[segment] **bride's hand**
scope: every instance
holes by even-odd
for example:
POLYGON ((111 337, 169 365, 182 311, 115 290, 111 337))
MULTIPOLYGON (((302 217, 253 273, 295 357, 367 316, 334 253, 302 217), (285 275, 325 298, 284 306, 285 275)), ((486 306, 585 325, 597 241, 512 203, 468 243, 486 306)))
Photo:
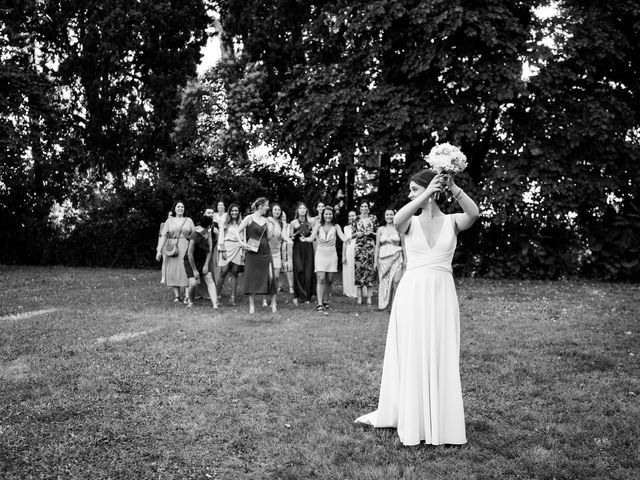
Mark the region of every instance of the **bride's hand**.
POLYGON ((435 194, 444 190, 444 186, 446 181, 445 178, 446 176, 442 174, 438 174, 432 179, 425 192, 426 197, 429 198, 435 194))

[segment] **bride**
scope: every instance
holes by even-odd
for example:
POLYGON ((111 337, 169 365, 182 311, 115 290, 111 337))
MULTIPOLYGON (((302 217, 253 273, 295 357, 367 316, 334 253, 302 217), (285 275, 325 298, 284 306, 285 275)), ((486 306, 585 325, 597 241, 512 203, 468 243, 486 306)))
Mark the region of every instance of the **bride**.
POLYGON ((407 446, 416 445, 423 441, 427 444, 466 444, 464 413, 459 368, 460 332, 459 308, 451 267, 458 233, 471 227, 479 216, 478 206, 454 182, 451 176, 424 170, 411 177, 409 203, 399 210, 394 217, 394 225, 398 232, 405 235, 407 266, 393 302, 387 336, 378 409, 355 420, 377 427, 396 427, 401 442, 407 446), (447 187, 464 212, 446 216, 438 207, 433 196, 447 187), (418 216, 414 216, 419 209, 423 210, 418 216))

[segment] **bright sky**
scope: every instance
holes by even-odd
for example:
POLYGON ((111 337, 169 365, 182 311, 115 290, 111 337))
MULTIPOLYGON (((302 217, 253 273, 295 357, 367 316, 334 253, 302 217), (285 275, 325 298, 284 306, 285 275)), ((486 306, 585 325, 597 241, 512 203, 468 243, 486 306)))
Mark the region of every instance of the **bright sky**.
POLYGON ((201 62, 197 70, 198 75, 202 75, 208 69, 215 65, 220 58, 220 49, 219 38, 216 36, 210 36, 206 45, 201 50, 202 57, 201 62))

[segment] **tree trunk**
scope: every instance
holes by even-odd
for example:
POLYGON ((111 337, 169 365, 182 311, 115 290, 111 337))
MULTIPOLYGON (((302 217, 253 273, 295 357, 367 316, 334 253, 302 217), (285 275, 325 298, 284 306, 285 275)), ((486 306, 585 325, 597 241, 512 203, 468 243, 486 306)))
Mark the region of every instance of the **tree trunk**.
MULTIPOLYGON (((213 16, 212 21, 213 27, 216 31, 220 41, 221 57, 221 61, 226 68, 227 74, 223 77, 227 99, 233 98, 230 86, 237 77, 241 75, 238 71, 235 65, 236 61, 232 38, 226 35, 221 20, 213 16)), ((244 136, 242 117, 235 109, 232 102, 228 102, 228 109, 227 113, 230 132, 237 132, 234 136, 236 140, 233 142, 236 146, 234 154, 238 155, 241 165, 248 165, 249 161, 248 150, 249 148, 244 136)))
POLYGON ((392 196, 391 187, 391 154, 385 152, 380 155, 380 162, 378 182, 378 193, 377 197, 382 200, 375 205, 375 212, 377 215, 381 215, 387 207, 387 204, 390 200, 392 196))

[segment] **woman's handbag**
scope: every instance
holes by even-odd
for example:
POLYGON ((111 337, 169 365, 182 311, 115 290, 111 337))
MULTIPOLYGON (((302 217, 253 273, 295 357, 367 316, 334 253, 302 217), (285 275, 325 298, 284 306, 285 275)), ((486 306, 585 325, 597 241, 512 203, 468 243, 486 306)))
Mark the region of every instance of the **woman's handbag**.
POLYGON ((251 238, 247 240, 247 250, 256 253, 258 252, 261 240, 263 235, 267 228, 266 224, 265 223, 265 227, 262 233, 258 239, 251 238))
POLYGON ((179 253, 179 241, 182 230, 186 222, 186 218, 185 218, 180 228, 178 236, 174 243, 167 247, 165 244, 164 254, 169 257, 173 257, 178 255, 179 253))

